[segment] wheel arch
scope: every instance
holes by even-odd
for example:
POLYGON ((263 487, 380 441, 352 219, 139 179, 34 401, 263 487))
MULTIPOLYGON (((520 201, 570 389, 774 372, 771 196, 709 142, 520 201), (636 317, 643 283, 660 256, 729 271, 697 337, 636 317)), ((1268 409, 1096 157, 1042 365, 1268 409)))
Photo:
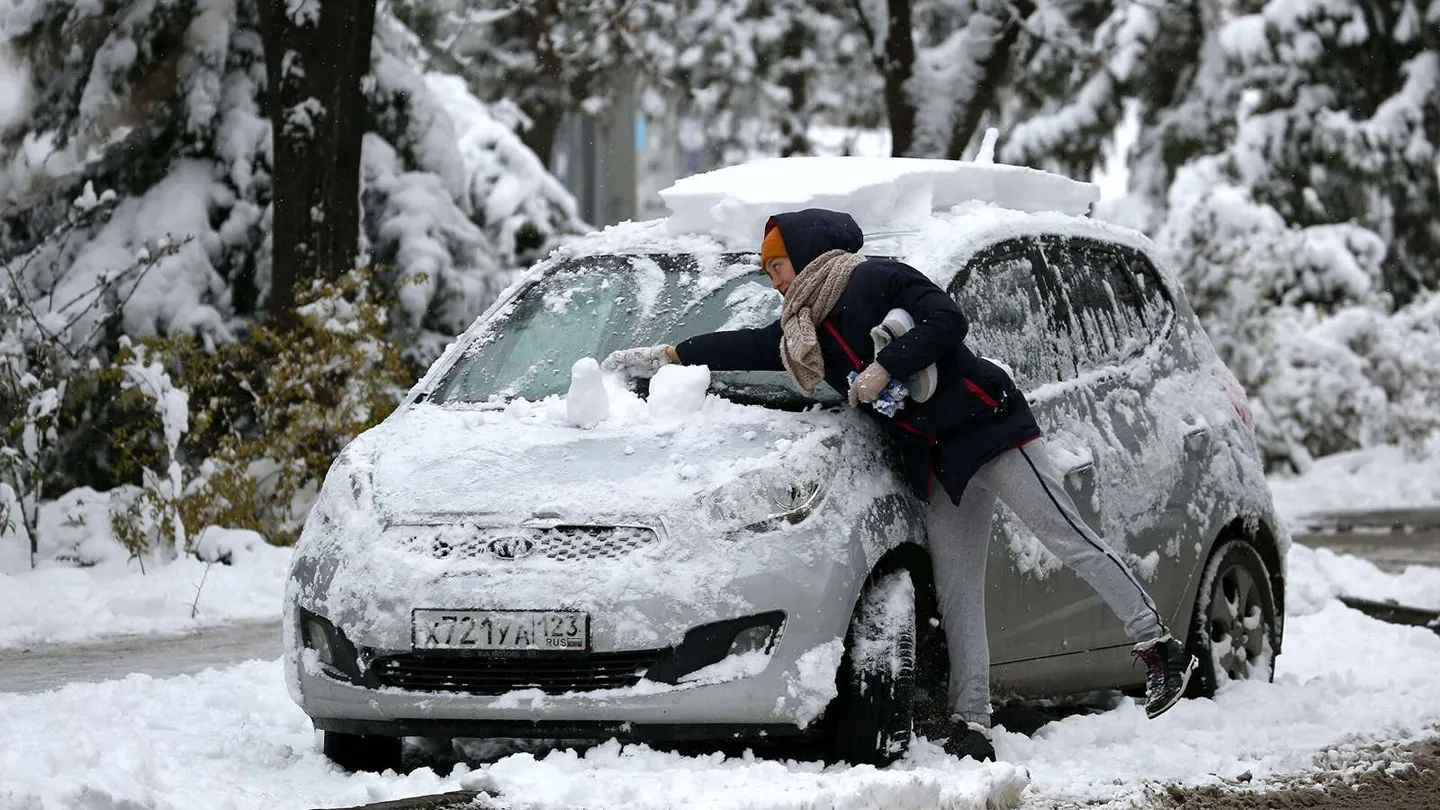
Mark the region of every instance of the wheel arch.
POLYGON ((1254 515, 1238 515, 1223 525, 1213 538, 1200 559, 1181 603, 1184 623, 1178 626, 1184 627, 1187 634, 1193 621, 1203 573, 1216 551, 1232 540, 1244 541, 1256 550, 1266 567, 1277 616, 1276 656, 1282 652, 1285 609, 1284 567, 1275 531, 1268 520, 1254 515))

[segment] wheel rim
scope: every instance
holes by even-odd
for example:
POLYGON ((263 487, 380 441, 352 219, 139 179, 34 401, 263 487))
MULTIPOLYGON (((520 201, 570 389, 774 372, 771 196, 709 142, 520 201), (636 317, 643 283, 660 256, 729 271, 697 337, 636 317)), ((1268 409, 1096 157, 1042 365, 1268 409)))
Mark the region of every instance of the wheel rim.
POLYGON ((1266 653, 1269 628, 1266 624, 1260 586, 1249 570, 1240 564, 1230 564, 1217 574, 1212 589, 1209 613, 1209 631, 1211 651, 1217 666, 1232 680, 1250 678, 1262 665, 1266 653))

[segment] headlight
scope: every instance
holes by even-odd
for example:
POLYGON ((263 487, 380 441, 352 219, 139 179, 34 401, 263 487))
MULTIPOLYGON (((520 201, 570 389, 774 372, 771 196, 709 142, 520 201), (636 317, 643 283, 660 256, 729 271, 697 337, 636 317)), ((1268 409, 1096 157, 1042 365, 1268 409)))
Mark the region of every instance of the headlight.
POLYGON ((306 646, 316 651, 320 662, 331 667, 337 665, 328 630, 320 620, 312 617, 305 621, 304 630, 304 641, 306 646))
POLYGON ((311 513, 320 520, 322 525, 343 521, 347 515, 356 512, 371 513, 375 507, 370 466, 358 464, 343 450, 327 473, 320 495, 311 513))
POLYGON ((706 499, 706 508, 711 518, 731 533, 758 533, 772 531, 786 524, 796 524, 807 518, 822 501, 838 466, 841 441, 837 436, 822 441, 819 454, 808 456, 806 465, 779 464, 746 472, 709 494, 706 499))

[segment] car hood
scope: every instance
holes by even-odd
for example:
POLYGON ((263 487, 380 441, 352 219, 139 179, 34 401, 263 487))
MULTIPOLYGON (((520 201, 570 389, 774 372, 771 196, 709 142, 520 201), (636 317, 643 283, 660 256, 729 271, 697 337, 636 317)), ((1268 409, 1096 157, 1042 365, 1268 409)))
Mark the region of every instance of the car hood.
POLYGON ((570 425, 563 420, 563 403, 546 402, 498 411, 465 410, 435 405, 418 405, 402 411, 362 436, 347 452, 367 463, 376 508, 388 523, 444 523, 460 518, 492 516, 500 521, 538 517, 583 520, 601 520, 675 513, 676 509, 693 509, 700 496, 756 471, 824 475, 818 467, 835 466, 834 443, 850 424, 843 414, 821 411, 798 413, 734 404, 712 397, 701 410, 677 420, 618 420, 586 430, 570 425))

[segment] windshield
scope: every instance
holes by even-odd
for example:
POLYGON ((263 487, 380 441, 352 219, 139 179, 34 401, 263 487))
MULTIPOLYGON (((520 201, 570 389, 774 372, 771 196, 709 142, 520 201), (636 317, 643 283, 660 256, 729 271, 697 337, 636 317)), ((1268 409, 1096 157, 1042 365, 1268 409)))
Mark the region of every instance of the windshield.
MULTIPOLYGON (((642 256, 608 255, 569 259, 557 265, 539 282, 523 291, 509 312, 491 323, 478 345, 448 371, 432 397, 432 401, 474 403, 522 397, 531 401, 567 392, 572 364, 582 357, 602 359, 614 349, 675 343, 706 332, 767 326, 779 316, 781 300, 748 255, 657 254, 642 256)), ((817 401, 798 392, 784 372, 713 372, 711 390, 730 399, 783 408, 805 407, 817 401)), ((839 401, 827 387, 816 390, 822 401, 839 401)))

